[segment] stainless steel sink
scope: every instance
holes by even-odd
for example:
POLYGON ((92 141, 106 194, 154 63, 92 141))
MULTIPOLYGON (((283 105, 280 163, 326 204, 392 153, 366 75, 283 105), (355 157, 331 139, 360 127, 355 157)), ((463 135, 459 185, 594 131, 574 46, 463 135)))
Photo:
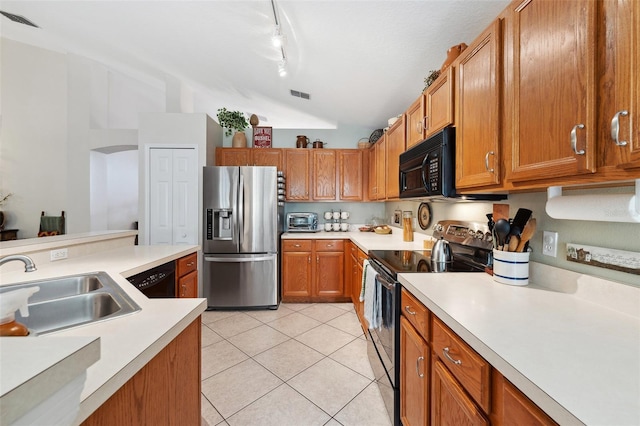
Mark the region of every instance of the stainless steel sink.
POLYGON ((22 317, 17 311, 15 319, 28 327, 31 333, 40 335, 68 328, 113 318, 139 311, 140 307, 125 293, 119 285, 104 272, 91 273, 58 278, 49 280, 41 280, 0 287, 0 293, 18 289, 39 286, 40 290, 29 299, 29 317, 22 317))

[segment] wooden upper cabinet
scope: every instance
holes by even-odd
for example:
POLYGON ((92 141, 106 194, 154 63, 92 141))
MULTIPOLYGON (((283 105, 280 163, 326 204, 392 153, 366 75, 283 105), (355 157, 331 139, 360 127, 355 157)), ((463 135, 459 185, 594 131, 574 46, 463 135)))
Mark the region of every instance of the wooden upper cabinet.
POLYGON ((336 185, 337 155, 335 150, 316 149, 312 151, 312 168, 313 200, 337 200, 336 185))
POLYGON ((377 200, 377 150, 377 143, 368 149, 369 151, 369 156, 368 165, 369 163, 368 172, 368 196, 369 200, 377 200))
POLYGON ((602 25, 598 42, 598 56, 600 84, 600 98, 598 104, 599 125, 598 134, 598 167, 611 167, 623 170, 640 168, 640 104, 640 86, 639 82, 640 66, 640 9, 636 0, 614 0, 603 2, 604 25, 602 25))
POLYGON ((218 147, 216 150, 216 155, 215 164, 218 166, 247 166, 251 165, 252 158, 251 157, 251 148, 224 148, 218 147))
POLYGON ((289 201, 310 201, 309 185, 310 177, 310 150, 304 149, 287 149, 285 152, 285 168, 286 190, 286 199, 289 201))
POLYGON ((279 170, 283 170, 283 155, 281 149, 265 148, 252 148, 252 164, 255 166, 275 166, 279 170))
POLYGON ((406 145, 408 149, 425 139, 426 115, 426 98, 424 94, 421 94, 405 112, 406 120, 406 145))
POLYGON ((398 199, 400 194, 399 185, 399 155, 405 151, 405 132, 406 130, 404 114, 387 132, 386 137, 386 199, 398 199))
POLYGON ((387 133, 378 140, 374 146, 375 148, 375 154, 376 162, 375 166, 376 170, 376 189, 375 200, 384 200, 386 197, 386 174, 387 176, 386 150, 388 137, 387 133))
POLYGON ((554 1, 538 0, 526 0, 513 3, 510 10, 511 26, 512 59, 509 63, 508 89, 512 91, 512 142, 511 169, 507 176, 511 181, 522 181, 589 173, 595 171, 596 138, 595 95, 596 84, 595 73, 596 7, 599 2, 588 0, 554 1))
POLYGON ((342 150, 338 151, 340 192, 339 197, 341 200, 356 201, 361 201, 365 199, 364 193, 366 180, 365 175, 366 169, 365 164, 369 161, 365 157, 368 151, 360 149, 358 150, 342 150))
POLYGON ((453 91, 454 85, 454 67, 450 66, 445 72, 441 74, 405 112, 406 120, 406 149, 408 149, 432 135, 438 131, 454 122, 454 116, 453 103, 454 95, 453 91))
POLYGON ((460 189, 486 186, 500 183, 500 157, 501 83, 502 46, 501 21, 497 19, 467 48, 453 64, 456 70, 455 111, 456 135, 456 187, 460 189))
POLYGON ((216 159, 215 164, 218 166, 275 166, 279 170, 283 170, 283 156, 282 149, 272 148, 228 148, 216 147, 216 159))
POLYGON ((454 122, 454 66, 449 66, 449 68, 436 79, 425 91, 424 97, 425 99, 426 117, 423 122, 425 127, 425 138, 428 137, 454 122))

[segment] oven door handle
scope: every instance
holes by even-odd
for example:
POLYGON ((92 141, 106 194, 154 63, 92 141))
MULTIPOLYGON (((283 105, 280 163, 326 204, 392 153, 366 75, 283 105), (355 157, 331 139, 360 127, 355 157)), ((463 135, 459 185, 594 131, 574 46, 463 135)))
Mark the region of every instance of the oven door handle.
POLYGON ((378 273, 375 280, 379 281, 382 286, 391 291, 393 291, 395 288, 396 283, 385 276, 384 274, 378 273))

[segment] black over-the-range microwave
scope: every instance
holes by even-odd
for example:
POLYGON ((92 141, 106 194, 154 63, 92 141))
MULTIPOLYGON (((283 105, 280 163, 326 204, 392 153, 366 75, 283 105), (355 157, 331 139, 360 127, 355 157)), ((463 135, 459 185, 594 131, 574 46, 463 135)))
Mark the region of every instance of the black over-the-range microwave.
POLYGON ((399 159, 400 185, 400 198, 413 198, 448 199, 487 200, 499 200, 507 198, 504 194, 476 194, 462 195, 457 193, 455 186, 455 128, 447 127, 401 154, 399 159))

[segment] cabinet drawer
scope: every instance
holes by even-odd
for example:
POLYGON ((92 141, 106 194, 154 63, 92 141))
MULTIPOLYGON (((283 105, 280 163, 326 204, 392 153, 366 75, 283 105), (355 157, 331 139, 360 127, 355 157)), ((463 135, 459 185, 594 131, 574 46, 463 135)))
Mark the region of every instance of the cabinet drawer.
POLYGON ((315 240, 315 251, 343 251, 344 245, 344 240, 315 240))
POLYGON ((368 258, 367 254, 363 251, 359 249, 358 250, 358 261, 360 265, 362 265, 364 260, 368 258))
POLYGON ((282 251, 292 251, 294 252, 299 251, 312 251, 312 240, 286 240, 282 240, 282 251))
POLYGON ((433 350, 438 357, 442 359, 443 363, 459 381, 464 388, 485 412, 489 412, 490 392, 490 373, 491 367, 489 363, 485 360, 458 336, 439 320, 438 318, 434 317, 432 323, 432 344, 433 350))
POLYGON ((197 269, 197 253, 193 253, 193 254, 185 256, 177 260, 177 272, 179 278, 197 269))
POLYGON ((403 288, 401 292, 401 312, 404 317, 408 319, 413 326, 422 336, 426 341, 430 341, 428 324, 429 312, 425 306, 406 290, 403 288))

